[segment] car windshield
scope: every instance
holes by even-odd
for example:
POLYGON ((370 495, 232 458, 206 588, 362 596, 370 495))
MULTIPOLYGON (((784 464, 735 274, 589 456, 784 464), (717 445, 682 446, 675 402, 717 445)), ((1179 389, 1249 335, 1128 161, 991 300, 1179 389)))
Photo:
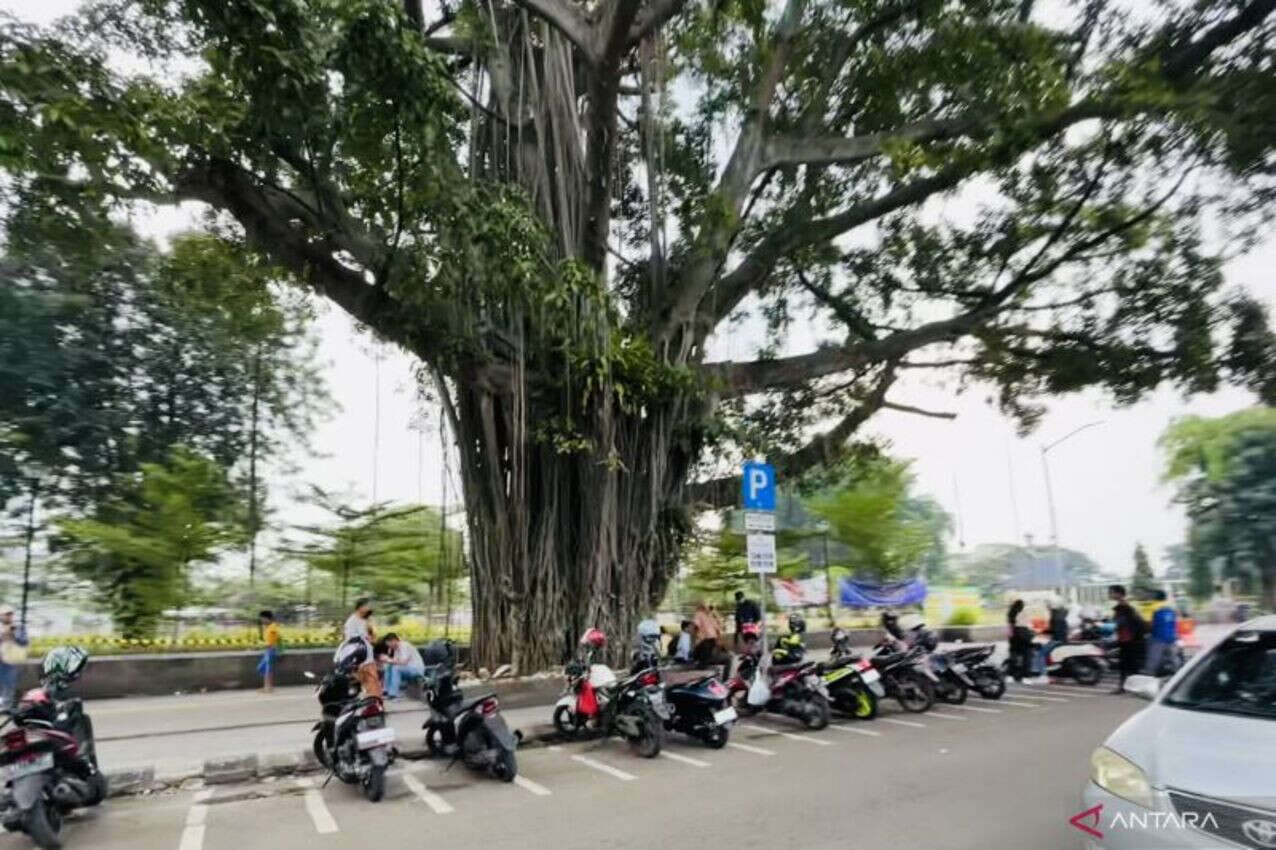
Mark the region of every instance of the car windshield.
POLYGON ((1238 714, 1276 719, 1276 631, 1240 631, 1221 643, 1166 696, 1164 704, 1186 709, 1238 714))

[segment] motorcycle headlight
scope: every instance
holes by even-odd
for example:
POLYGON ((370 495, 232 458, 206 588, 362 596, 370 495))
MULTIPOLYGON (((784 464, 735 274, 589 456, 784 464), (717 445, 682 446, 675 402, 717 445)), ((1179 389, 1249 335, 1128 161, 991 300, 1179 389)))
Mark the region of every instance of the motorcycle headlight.
POLYGON ((1152 788, 1144 771, 1135 764, 1107 747, 1098 747, 1091 756, 1091 779, 1095 784, 1116 796, 1145 808, 1153 808, 1152 788))

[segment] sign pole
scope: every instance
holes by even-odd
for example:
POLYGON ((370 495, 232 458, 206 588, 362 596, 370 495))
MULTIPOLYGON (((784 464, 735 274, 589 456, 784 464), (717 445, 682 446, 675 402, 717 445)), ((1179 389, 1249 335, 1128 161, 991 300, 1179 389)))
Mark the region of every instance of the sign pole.
POLYGON ((758 574, 759 578, 761 621, 761 646, 762 654, 758 668, 765 670, 769 665, 769 655, 767 651, 766 604, 766 574, 775 572, 777 568, 775 541, 776 476, 774 467, 769 464, 751 461, 744 464, 742 470, 742 499, 745 512, 745 527, 749 570, 758 574))

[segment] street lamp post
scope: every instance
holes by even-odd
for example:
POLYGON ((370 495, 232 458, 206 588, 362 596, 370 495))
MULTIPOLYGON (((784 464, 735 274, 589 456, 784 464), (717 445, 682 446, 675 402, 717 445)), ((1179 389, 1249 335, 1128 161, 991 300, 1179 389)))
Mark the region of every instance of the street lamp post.
POLYGON ((822 543, 823 563, 826 581, 826 612, 829 622, 830 629, 835 628, 836 624, 834 616, 832 599, 833 589, 828 550, 828 537, 829 525, 827 521, 821 519, 816 526, 822 537, 822 543))
POLYGON ((1062 559, 1059 547, 1059 539, 1056 509, 1048 460, 1048 453, 1061 444, 1085 430, 1104 424, 1103 419, 1085 424, 1073 430, 1056 440, 1040 447, 1050 527, 1050 538, 1054 553, 1057 572, 1062 573, 1062 559))

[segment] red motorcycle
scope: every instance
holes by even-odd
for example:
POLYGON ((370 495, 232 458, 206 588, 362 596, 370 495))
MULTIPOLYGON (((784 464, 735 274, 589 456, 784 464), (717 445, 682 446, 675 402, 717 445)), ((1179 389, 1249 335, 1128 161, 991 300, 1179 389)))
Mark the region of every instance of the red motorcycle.
POLYGON ((736 672, 729 682, 730 702, 741 715, 751 715, 764 711, 800 719, 808 729, 817 730, 827 727, 830 721, 831 712, 828 690, 820 675, 816 662, 803 662, 795 664, 773 664, 765 671, 758 671, 758 659, 755 654, 740 655, 736 672), (748 698, 751 686, 758 675, 766 675, 770 696, 764 705, 751 705, 748 698))

